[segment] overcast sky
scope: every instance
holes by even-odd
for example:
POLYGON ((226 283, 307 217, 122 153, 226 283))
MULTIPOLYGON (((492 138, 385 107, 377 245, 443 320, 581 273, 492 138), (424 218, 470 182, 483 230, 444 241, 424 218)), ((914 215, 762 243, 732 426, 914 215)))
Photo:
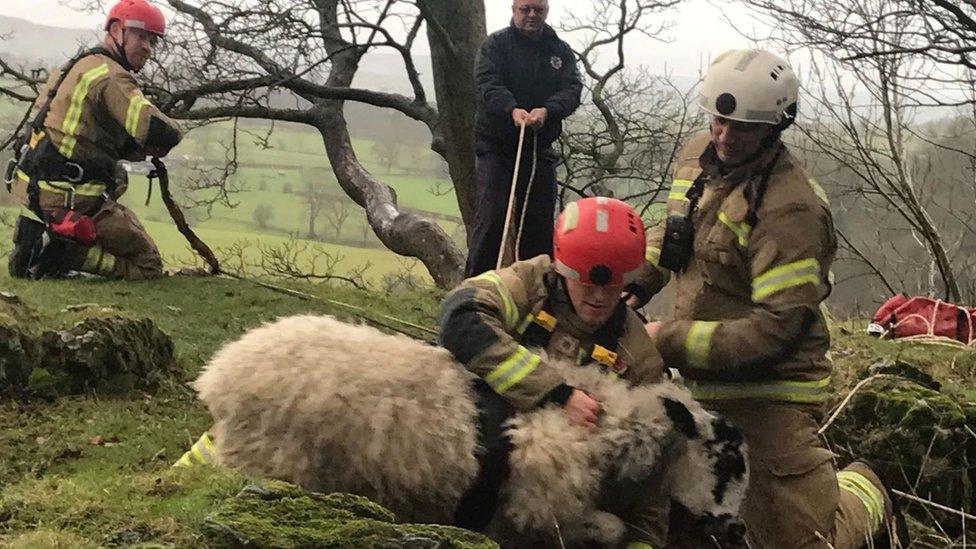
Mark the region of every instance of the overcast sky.
MULTIPOLYGON (((719 10, 705 0, 687 0, 670 18, 676 24, 667 35, 670 41, 663 43, 647 40, 634 40, 629 43, 627 56, 659 73, 666 66, 679 76, 695 76, 708 59, 728 49, 750 46, 725 20, 719 10)), ((8 15, 28 19, 34 22, 54 26, 83 27, 96 28, 102 23, 102 16, 80 13, 62 5, 65 0, 0 0, 0 15, 8 15)), ((511 15, 511 0, 485 0, 489 30, 494 30, 507 24, 511 15)), ((584 11, 590 6, 589 0, 550 0, 551 11, 550 22, 557 23, 569 9, 578 14, 584 11)), ((722 12, 740 25, 750 28, 755 24, 742 7, 736 4, 722 2, 722 12)))

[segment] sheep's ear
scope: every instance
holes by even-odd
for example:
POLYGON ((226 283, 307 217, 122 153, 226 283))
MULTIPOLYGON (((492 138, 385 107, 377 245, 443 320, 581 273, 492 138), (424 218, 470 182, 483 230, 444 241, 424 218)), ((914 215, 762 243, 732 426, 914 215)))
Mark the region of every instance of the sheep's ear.
POLYGON ((668 398, 662 398, 662 402, 666 412, 677 430, 689 439, 698 438, 699 434, 697 426, 694 417, 685 405, 678 401, 668 398))

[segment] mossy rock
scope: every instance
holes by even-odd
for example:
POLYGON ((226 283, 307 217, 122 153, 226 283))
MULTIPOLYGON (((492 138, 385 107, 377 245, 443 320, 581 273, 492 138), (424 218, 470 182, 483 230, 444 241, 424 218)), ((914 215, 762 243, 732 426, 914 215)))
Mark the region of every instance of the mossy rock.
POLYGON ((0 395, 20 392, 26 384, 31 370, 31 359, 34 355, 35 337, 30 328, 36 320, 36 314, 15 295, 5 292, 0 292, 0 395))
POLYGON ((19 328, 16 324, 10 325, 0 324, 0 397, 3 393, 12 394, 21 393, 27 384, 32 368, 32 358, 37 355, 34 349, 36 342, 33 336, 19 328))
POLYGON ((482 535, 453 527, 437 525, 398 524, 391 512, 365 498, 349 494, 322 494, 307 492, 287 483, 272 481, 261 487, 248 486, 236 497, 223 502, 205 521, 204 531, 211 547, 252 547, 265 549, 308 548, 348 548, 485 549, 498 548, 497 544, 482 535))
POLYGON ((77 394, 92 391, 103 393, 124 393, 136 390, 152 390, 174 370, 174 348, 172 340, 149 319, 130 319, 119 315, 101 318, 89 318, 68 329, 44 332, 40 337, 36 364, 28 389, 33 393, 77 394))
POLYGON ((112 394, 124 393, 136 390, 153 390, 175 371, 173 340, 148 319, 134 319, 114 314, 85 319, 68 328, 37 333, 34 315, 24 304, 5 298, 0 292, 0 396, 55 398, 64 395, 92 392, 112 394))
MULTIPOLYGON (((893 377, 878 379, 862 387, 852 399, 828 433, 828 437, 836 452, 870 460, 889 487, 928 498, 953 508, 971 511, 976 505, 974 486, 976 479, 976 439, 967 425, 976 425, 976 405, 904 378, 893 377)), ((947 515, 945 524, 956 524, 957 520, 947 515)))

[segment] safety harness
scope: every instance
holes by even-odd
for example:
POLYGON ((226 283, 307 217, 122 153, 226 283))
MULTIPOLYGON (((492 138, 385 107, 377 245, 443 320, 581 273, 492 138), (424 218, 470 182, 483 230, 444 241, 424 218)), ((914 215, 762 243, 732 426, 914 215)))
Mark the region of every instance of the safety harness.
POLYGON ((14 157, 7 166, 6 175, 8 192, 15 178, 27 179, 28 208, 45 226, 50 226, 52 219, 42 210, 40 202, 41 181, 65 194, 64 210, 73 211, 76 187, 93 180, 104 183, 110 189, 115 186, 114 167, 99 166, 67 158, 59 152, 45 131, 44 124, 55 96, 73 67, 82 60, 93 55, 104 55, 114 58, 106 48, 97 47, 82 52, 67 62, 55 84, 48 91, 45 101, 23 134, 14 145, 14 157))
MULTIPOLYGON (((622 299, 616 306, 610 318, 594 335, 594 343, 590 346, 579 348, 577 363, 582 366, 596 363, 604 371, 618 376, 626 372, 628 366, 619 356, 616 351, 624 331, 627 309, 626 303, 622 299)), ((517 329, 522 346, 529 348, 534 347, 547 348, 558 324, 558 319, 549 312, 552 308, 551 298, 552 292, 550 296, 534 311, 527 315, 517 329)))
MULTIPOLYGON (((501 501, 501 486, 509 474, 509 456, 512 446, 504 425, 515 413, 514 408, 486 382, 479 377, 472 381, 471 389, 474 395, 478 412, 477 428, 479 473, 474 482, 464 494, 454 513, 453 524, 474 531, 485 531, 501 501)), ((594 335, 595 342, 590 348, 579 348, 577 363, 582 366, 596 363, 605 373, 621 376, 628 368, 616 351, 623 335, 628 306, 621 300, 608 320, 594 335)), ((550 273, 545 280, 549 296, 527 316, 516 329, 516 338, 523 347, 548 348, 559 320, 549 312, 552 308, 552 297, 558 289, 558 277, 550 273)))

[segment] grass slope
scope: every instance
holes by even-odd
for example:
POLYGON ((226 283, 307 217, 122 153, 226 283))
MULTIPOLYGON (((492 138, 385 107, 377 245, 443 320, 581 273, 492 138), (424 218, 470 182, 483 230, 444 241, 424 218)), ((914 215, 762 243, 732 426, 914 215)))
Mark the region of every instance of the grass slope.
MULTIPOLYGON (((113 307, 132 315, 150 317, 174 339, 182 377, 158 393, 107 398, 96 395, 25 404, 0 401, 0 529, 0 547, 89 547, 138 541, 181 547, 201 547, 199 529, 205 516, 222 500, 236 493, 248 479, 234 473, 207 469, 175 471, 168 467, 209 425, 209 417, 184 383, 194 378, 204 361, 221 345, 260 323, 288 314, 326 313, 348 318, 347 310, 321 302, 303 301, 246 283, 229 279, 175 277, 144 284, 99 281, 58 281, 30 283, 0 277, 0 290, 13 292, 37 310, 39 325, 58 326, 80 320, 85 312, 63 312, 67 305, 84 302, 113 307)), ((885 357, 914 361, 956 391, 973 398, 976 353, 950 348, 900 344, 870 339, 856 322, 835 325, 835 379, 838 387, 849 387, 856 372, 885 357)), ((383 296, 319 285, 294 284, 304 291, 369 309, 374 318, 387 314, 432 327, 440 293, 434 290, 383 296)))
MULTIPOLYGON (((328 313, 349 318, 345 310, 321 302, 303 301, 236 280, 175 277, 147 284, 95 281, 60 281, 33 283, 0 278, 0 289, 16 294, 38 311, 40 325, 56 327, 82 318, 84 312, 62 312, 65 306, 83 302, 111 306, 132 315, 150 317, 174 339, 183 376, 155 395, 138 394, 123 398, 91 396, 25 404, 0 401, 0 505, 0 547, 85 547, 141 540, 181 547, 199 547, 198 528, 217 502, 236 493, 247 480, 240 475, 217 471, 173 471, 169 467, 209 424, 208 416, 183 383, 194 378, 204 361, 221 345, 245 330, 283 315, 303 313, 328 313)), ((305 285, 302 290, 421 324, 431 326, 438 296, 435 292, 377 296, 360 292, 305 285)))

